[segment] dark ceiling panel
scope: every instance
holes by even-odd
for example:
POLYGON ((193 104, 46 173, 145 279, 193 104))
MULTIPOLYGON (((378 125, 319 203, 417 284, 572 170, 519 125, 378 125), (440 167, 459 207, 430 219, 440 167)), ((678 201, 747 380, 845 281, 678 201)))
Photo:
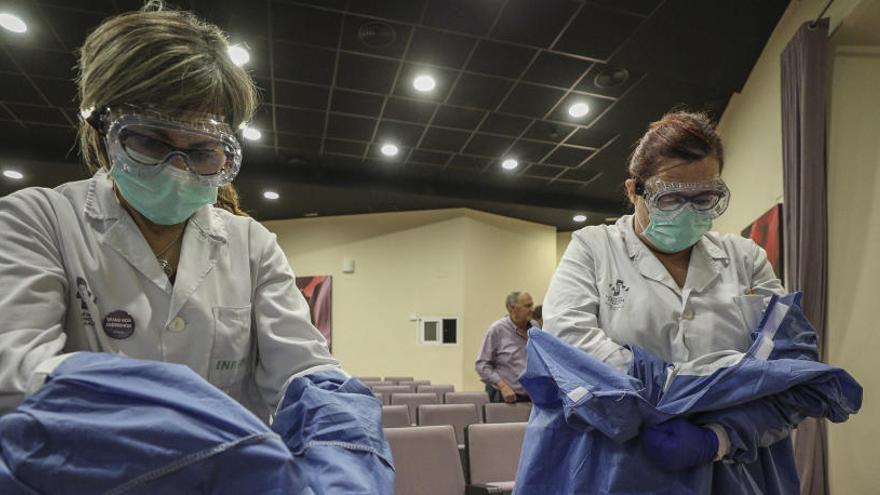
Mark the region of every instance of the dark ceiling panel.
POLYGON ((333 91, 331 106, 332 110, 341 113, 349 113, 373 117, 377 117, 381 110, 384 99, 382 96, 345 90, 338 88, 333 91))
POLYGON ((285 79, 324 84, 329 85, 332 79, 333 68, 335 59, 335 52, 331 50, 312 47, 284 42, 275 42, 273 46, 274 70, 275 77, 285 79))
POLYGON ((536 50, 506 43, 497 42, 486 40, 481 40, 466 68, 471 71, 500 76, 515 78, 519 76, 528 65, 536 50))
POLYGON ((273 2, 271 19, 274 39, 298 42, 334 48, 337 46, 342 22, 341 14, 313 8, 279 2, 273 2))
MULTIPOLYGON (((717 120, 733 92, 742 85, 788 2, 780 0, 720 0, 713 2, 668 0, 269 0, 257 2, 192 0, 181 3, 228 31, 230 42, 245 45, 252 55, 245 69, 255 77, 263 102, 250 124, 262 132, 262 140, 242 142, 247 165, 237 180, 247 210, 260 219, 294 217, 310 211, 331 214, 467 206, 571 228, 574 209, 598 220, 625 211, 620 188, 631 149, 648 124, 675 106, 707 111, 717 120), (261 184, 268 183, 296 201, 262 201, 261 184), (417 93, 411 82, 420 73, 435 77, 436 89, 417 93), (568 107, 581 100, 592 108, 584 118, 570 117, 568 107), (395 141, 401 152, 390 159, 379 152, 384 141, 395 141), (512 171, 502 169, 501 160, 515 157, 521 165, 512 171)), ((30 21, 26 36, 0 35, 0 162, 10 156, 42 181, 27 180, 21 185, 53 185, 82 173, 71 147, 76 142, 75 49, 103 17, 142 6, 142 0, 30 0, 17 3, 30 21)), ((0 195, 12 190, 7 181, 0 180, 0 195)))
POLYGON ((504 4, 504 0, 429 0, 424 23, 429 26, 481 36, 487 34, 490 27, 499 10, 504 4))
POLYGON ((446 105, 441 105, 438 110, 433 122, 435 125, 449 127, 459 128, 465 130, 473 130, 478 126, 486 111, 446 105))
POLYGON ((524 76, 523 79, 530 81, 564 87, 569 87, 575 83, 587 69, 589 69, 592 63, 581 59, 549 52, 542 52, 524 76))
POLYGON ((617 47, 633 34, 644 18, 622 12, 586 4, 557 44, 556 48, 563 51, 597 59, 605 59, 610 56, 617 47))
POLYGON ((417 28, 413 36, 406 59, 410 61, 454 68, 459 68, 464 64, 471 49, 475 42, 474 38, 423 28, 417 28))
POLYGON ((449 102, 458 105, 473 107, 477 108, 494 109, 500 102, 512 84, 509 80, 502 79, 493 77, 467 73, 462 75, 449 98, 449 102))
POLYGON ((494 38, 542 47, 547 47, 552 43, 571 16, 578 9, 578 2, 566 0, 510 0, 506 5, 495 28, 491 33, 494 38))

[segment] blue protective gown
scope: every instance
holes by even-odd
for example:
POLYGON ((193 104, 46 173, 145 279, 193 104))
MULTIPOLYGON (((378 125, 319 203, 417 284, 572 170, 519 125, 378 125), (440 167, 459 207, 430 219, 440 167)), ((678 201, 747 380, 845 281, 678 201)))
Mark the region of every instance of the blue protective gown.
POLYGON ((0 493, 7 495, 44 493, 61 494, 106 493, 147 494, 205 493, 220 494, 329 494, 333 493, 378 494, 393 493, 394 478, 390 450, 381 430, 381 406, 365 386, 332 370, 294 379, 289 385, 271 429, 241 405, 183 365, 131 359, 106 353, 77 353, 62 363, 48 376, 46 384, 11 413, 0 417, 0 493))
POLYGON ((799 485, 789 433, 804 417, 823 417, 835 422, 844 421, 861 407, 862 388, 846 371, 817 362, 816 334, 801 312, 799 294, 772 298, 747 352, 726 351, 709 354, 689 363, 668 364, 638 347, 630 347, 634 359, 627 374, 617 371, 596 358, 542 331, 530 330, 527 368, 520 380, 534 401, 518 470, 515 490, 519 494, 642 494, 646 493, 691 494, 799 494, 799 485), (647 461, 638 435, 642 428, 677 417, 687 417, 698 424, 716 423, 724 427, 731 439, 730 451, 723 461, 705 464, 682 472, 667 472, 647 461))

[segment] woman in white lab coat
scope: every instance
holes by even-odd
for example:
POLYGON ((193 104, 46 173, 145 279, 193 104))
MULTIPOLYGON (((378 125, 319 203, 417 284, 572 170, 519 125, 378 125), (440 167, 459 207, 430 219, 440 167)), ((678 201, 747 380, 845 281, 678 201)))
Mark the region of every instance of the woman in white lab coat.
MULTIPOLYGON (((633 357, 628 345, 640 346, 668 362, 686 362, 719 350, 747 350, 752 341, 750 335, 764 306, 764 296, 784 292, 763 250, 752 241, 735 235, 724 235, 709 231, 715 218, 725 212, 731 194, 721 178, 723 163, 722 143, 707 116, 677 111, 652 124, 637 146, 628 165, 629 178, 625 183, 627 197, 634 207, 634 214, 621 217, 614 225, 588 227, 575 232, 553 278, 544 301, 544 329, 626 373, 633 357)), ((729 448, 728 432, 718 424, 697 426, 685 420, 677 420, 645 435, 667 440, 646 446, 646 454, 672 470, 723 459, 729 448)), ((777 425, 786 434, 790 425, 777 425)))
MULTIPOLYGON (((230 60, 225 34, 189 13, 165 10, 160 2, 150 2, 143 10, 108 19, 87 37, 80 53, 78 86, 81 111, 80 140, 83 159, 96 173, 88 180, 64 184, 54 189, 27 188, 0 199, 0 415, 11 410, 42 385, 44 377, 75 351, 109 352, 135 358, 184 364, 268 422, 291 380, 304 375, 330 377, 343 383, 348 377, 330 354, 323 336, 310 324, 309 310, 295 284, 294 275, 274 235, 253 219, 213 207, 220 187, 229 187, 242 165, 242 151, 235 132, 251 118, 259 101, 250 75, 230 60)), ((369 418, 363 410, 350 417, 369 418)), ((382 433, 379 424, 364 427, 382 433)))

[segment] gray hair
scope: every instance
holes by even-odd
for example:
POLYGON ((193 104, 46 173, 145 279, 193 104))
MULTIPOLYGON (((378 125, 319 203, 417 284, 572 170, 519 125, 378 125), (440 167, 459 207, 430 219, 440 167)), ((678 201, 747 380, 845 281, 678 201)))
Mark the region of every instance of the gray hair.
POLYGON ((506 300, 506 309, 509 311, 516 303, 521 293, 520 291, 513 291, 507 295, 506 300))

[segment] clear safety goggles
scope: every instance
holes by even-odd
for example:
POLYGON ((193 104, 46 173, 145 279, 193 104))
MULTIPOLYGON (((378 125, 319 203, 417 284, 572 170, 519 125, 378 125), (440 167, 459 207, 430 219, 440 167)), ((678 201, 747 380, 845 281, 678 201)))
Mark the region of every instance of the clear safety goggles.
POLYGON ((636 179, 636 193, 644 198, 649 209, 665 216, 674 217, 678 215, 686 205, 691 205, 694 211, 713 219, 717 218, 725 212, 729 204, 730 192, 725 183, 720 179, 704 182, 672 182, 654 181, 649 184, 644 183, 641 179, 636 179))
POLYGON ((161 112, 129 106, 102 109, 86 117, 86 121, 104 135, 109 157, 125 157, 120 160, 113 160, 115 166, 121 166, 130 174, 143 177, 157 174, 171 163, 188 171, 190 179, 200 184, 218 187, 230 183, 240 170, 242 155, 241 146, 230 126, 219 118, 201 113, 191 118, 175 117, 161 112))

